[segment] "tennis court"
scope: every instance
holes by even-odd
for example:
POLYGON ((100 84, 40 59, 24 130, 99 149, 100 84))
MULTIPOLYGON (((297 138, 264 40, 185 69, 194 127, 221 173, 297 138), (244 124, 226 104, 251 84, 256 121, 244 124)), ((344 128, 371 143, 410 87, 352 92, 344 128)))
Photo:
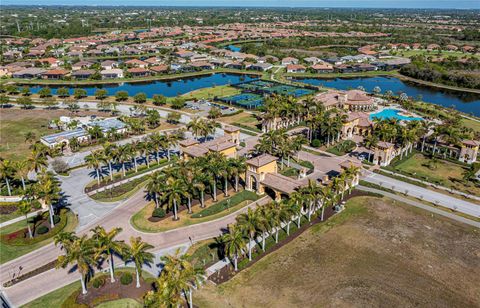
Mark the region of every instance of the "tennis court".
POLYGON ((239 94, 222 98, 220 100, 226 103, 231 104, 237 105, 241 107, 250 109, 257 108, 263 105, 263 98, 261 95, 250 93, 243 93, 239 94))

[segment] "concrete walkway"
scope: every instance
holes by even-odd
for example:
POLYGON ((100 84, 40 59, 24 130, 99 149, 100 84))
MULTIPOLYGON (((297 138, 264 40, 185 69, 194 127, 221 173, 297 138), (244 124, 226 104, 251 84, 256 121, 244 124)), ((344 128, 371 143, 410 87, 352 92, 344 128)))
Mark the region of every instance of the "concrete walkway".
POLYGON ((437 189, 443 190, 447 192, 456 194, 467 198, 472 199, 479 201, 480 201, 480 196, 473 195, 466 193, 453 189, 442 186, 429 182, 415 178, 411 177, 401 174, 390 171, 389 170, 381 169, 381 171, 392 175, 408 179, 414 181, 419 182, 437 189))
POLYGON ((477 228, 480 228, 480 222, 475 221, 455 214, 454 213, 450 213, 432 206, 429 206, 417 201, 412 200, 404 197, 381 190, 363 186, 360 185, 355 188, 357 189, 365 191, 377 193, 386 196, 390 198, 422 209, 431 212, 451 219, 459 222, 464 223, 477 228))
MULTIPOLYGON (((0 223, 0 228, 2 228, 12 224, 16 223, 20 221, 25 220, 25 216, 23 215, 20 216, 15 218, 4 222, 2 223, 0 223)), ((45 212, 49 209, 42 209, 28 214, 26 218, 30 218, 38 215, 40 213, 45 212)))
POLYGON ((398 180, 379 174, 367 171, 367 176, 363 178, 366 181, 395 191, 401 193, 403 193, 421 200, 425 200, 452 210, 476 217, 480 217, 480 205, 476 204, 425 188, 398 180))

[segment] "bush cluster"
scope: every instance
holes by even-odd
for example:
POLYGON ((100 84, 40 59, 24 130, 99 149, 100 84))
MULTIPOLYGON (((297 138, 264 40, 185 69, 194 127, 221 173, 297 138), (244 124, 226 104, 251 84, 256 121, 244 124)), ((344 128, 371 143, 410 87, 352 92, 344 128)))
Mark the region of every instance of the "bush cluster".
POLYGON ((166 216, 164 209, 162 208, 155 208, 152 213, 152 217, 158 218, 162 218, 166 216))
POLYGON ((132 283, 133 279, 133 277, 131 273, 126 272, 124 273, 123 273, 120 279, 121 284, 124 285, 128 285, 132 283))

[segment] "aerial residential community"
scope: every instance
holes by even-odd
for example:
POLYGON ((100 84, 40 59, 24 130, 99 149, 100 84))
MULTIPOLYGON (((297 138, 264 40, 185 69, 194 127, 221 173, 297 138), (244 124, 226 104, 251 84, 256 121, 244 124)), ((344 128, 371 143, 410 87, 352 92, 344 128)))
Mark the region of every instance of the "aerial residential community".
POLYGON ((117 3, 111 0, 100 3, 13 2, 0 3, 0 301, 2 307, 297 307, 480 307, 480 7, 474 0, 445 6, 427 0, 411 6, 380 3, 368 8, 357 0, 346 5, 310 3, 286 8, 247 2, 236 8, 232 4, 192 0, 191 6, 169 8, 170 3, 117 3))

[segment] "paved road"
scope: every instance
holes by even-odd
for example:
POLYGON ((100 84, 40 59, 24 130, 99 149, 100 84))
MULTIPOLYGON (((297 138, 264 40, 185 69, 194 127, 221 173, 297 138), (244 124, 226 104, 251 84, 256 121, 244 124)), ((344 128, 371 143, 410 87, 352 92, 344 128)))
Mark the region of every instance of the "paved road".
MULTIPOLYGON (((98 220, 81 227, 81 233, 87 232, 92 226, 100 225, 108 229, 115 227, 123 227, 123 232, 119 234, 119 239, 128 240, 132 236, 140 236, 155 247, 155 251, 190 243, 190 238, 194 242, 220 235, 227 225, 235 221, 235 217, 249 207, 254 207, 258 204, 263 205, 271 200, 266 196, 257 202, 217 220, 185 227, 160 233, 145 233, 135 230, 130 224, 130 217, 146 205, 143 191, 139 191, 127 201, 115 207, 115 215, 106 215, 98 220)), ((10 300, 16 305, 21 305, 78 279, 78 272, 70 273, 66 270, 61 269, 48 271, 4 290, 10 300), (35 292, 28 291, 35 290, 35 292)), ((19 266, 23 266, 22 273, 30 271, 57 258, 60 252, 52 243, 40 249, 0 266, 0 283, 8 281, 13 273, 18 273, 19 266)))
POLYGON ((480 222, 465 218, 456 214, 447 212, 443 210, 430 206, 424 204, 420 202, 416 201, 391 193, 381 190, 363 186, 359 185, 357 189, 368 191, 381 194, 395 200, 414 206, 433 213, 467 224, 475 227, 480 228, 480 222))
POLYGON ((382 175, 374 173, 369 173, 364 179, 364 180, 401 193, 405 193, 410 196, 428 201, 456 211, 476 217, 480 217, 480 205, 479 205, 460 199, 411 184, 382 175))

